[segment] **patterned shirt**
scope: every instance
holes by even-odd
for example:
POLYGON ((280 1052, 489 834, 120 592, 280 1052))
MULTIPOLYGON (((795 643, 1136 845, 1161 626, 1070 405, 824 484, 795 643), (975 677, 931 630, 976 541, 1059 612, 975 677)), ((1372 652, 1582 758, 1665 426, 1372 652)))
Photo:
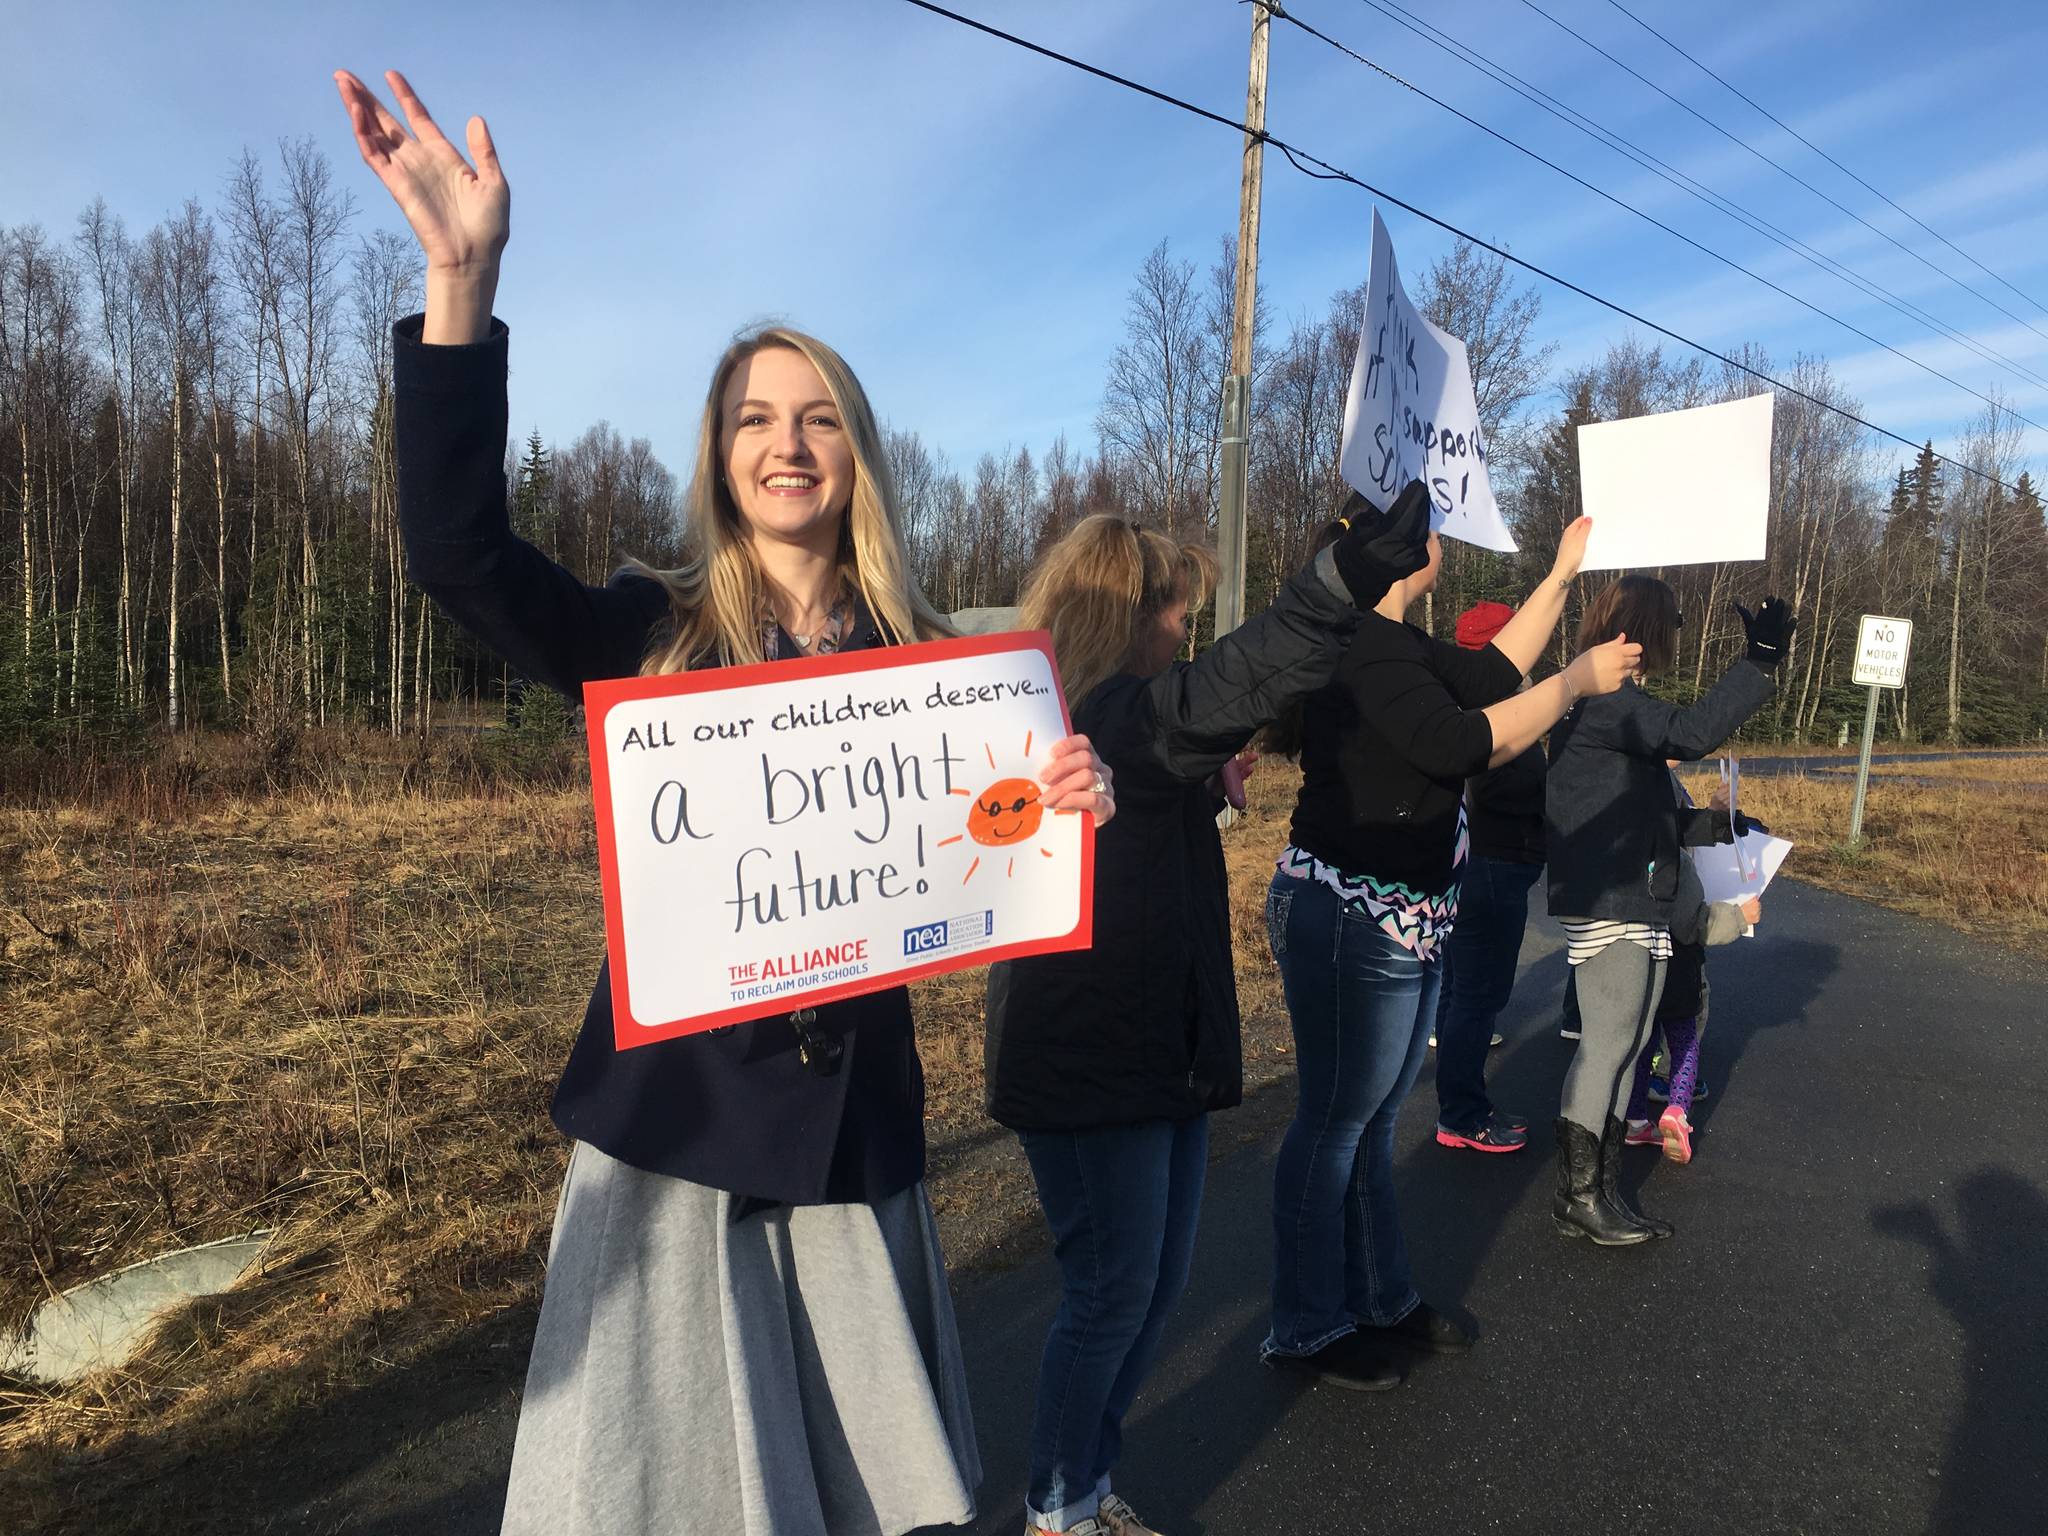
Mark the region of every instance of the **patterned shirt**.
POLYGON ((821 656, 837 653, 845 642, 851 621, 851 604, 843 594, 834 604, 820 630, 811 637, 790 636, 796 646, 794 653, 785 653, 781 647, 782 627, 772 615, 764 615, 761 621, 762 651, 765 660, 785 659, 786 655, 807 656, 821 656))
POLYGON ((1417 892, 1402 884, 1342 871, 1289 843, 1275 866, 1282 875, 1321 883, 1338 895, 1346 910, 1375 922, 1389 937, 1424 960, 1432 959, 1449 937, 1456 918, 1462 870, 1469 854, 1469 837, 1463 805, 1458 807, 1451 880, 1445 891, 1435 895, 1417 892))

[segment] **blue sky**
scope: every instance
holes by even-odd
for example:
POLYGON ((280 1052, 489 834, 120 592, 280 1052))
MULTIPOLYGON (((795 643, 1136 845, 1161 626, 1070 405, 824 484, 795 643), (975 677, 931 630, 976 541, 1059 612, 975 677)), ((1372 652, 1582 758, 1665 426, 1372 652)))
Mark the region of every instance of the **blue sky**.
MULTIPOLYGON (((244 145, 272 158, 279 138, 313 134, 361 205, 357 229, 403 226, 354 149, 328 75, 403 67, 453 138, 472 110, 489 118, 515 197, 500 311, 514 329, 513 423, 564 442, 601 417, 686 471, 707 367, 735 328, 774 315, 823 335, 850 358, 885 418, 916 429, 964 470, 981 450, 1091 443, 1100 388, 1134 270, 1159 238, 1206 266, 1236 215, 1239 154, 1232 134, 891 0, 753 0, 739 7, 456 3, 394 15, 256 3, 33 6, 16 0, 8 30, 22 69, 0 103, 0 219, 64 233, 96 193, 139 231, 194 194, 211 204, 244 145)), ((1969 0, 1935 10, 1900 0, 1815 0, 1720 7, 1629 0, 1637 13, 2026 293, 2048 302, 2048 154, 2037 103, 2048 6, 1969 0)), ((1951 447, 1981 402, 1686 248, 1289 27, 1274 27, 1269 130, 1450 221, 1708 344, 1826 355, 1872 421, 1951 447)), ((2018 363, 2048 375, 2048 314, 1966 264, 1752 112, 1602 0, 1539 0, 1549 11, 2025 319, 2008 319, 1705 127, 1515 0, 1404 1, 1437 26, 2018 363)), ((1515 138, 1978 390, 1997 383, 2020 411, 2048 423, 2048 388, 2013 377, 1825 275, 1584 138, 1354 0, 1297 0, 1296 14, 1515 138)), ((1249 12, 1235 0, 956 0, 956 8, 1236 117, 1242 111, 1249 12)), ((1365 276, 1372 201, 1355 189, 1312 181, 1267 158, 1261 292, 1278 322, 1365 276)), ((1539 283, 1561 366, 1590 358, 1629 328, 1618 316, 1539 283)), ((1448 240, 1421 220, 1385 209, 1404 270, 1418 273, 1448 240)), ((2039 474, 2048 434, 2029 429, 2023 444, 2039 474)))

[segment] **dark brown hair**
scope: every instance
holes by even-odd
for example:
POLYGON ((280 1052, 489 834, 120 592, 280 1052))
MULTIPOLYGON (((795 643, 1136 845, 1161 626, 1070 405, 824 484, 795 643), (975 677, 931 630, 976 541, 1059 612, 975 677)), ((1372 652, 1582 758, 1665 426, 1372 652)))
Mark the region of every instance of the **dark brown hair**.
POLYGON ((1672 589, 1659 579, 1630 574, 1617 579, 1595 597, 1585 611, 1577 636, 1577 648, 1580 652, 1623 635, 1642 646, 1642 665, 1646 675, 1668 670, 1675 658, 1681 617, 1678 601, 1672 589))

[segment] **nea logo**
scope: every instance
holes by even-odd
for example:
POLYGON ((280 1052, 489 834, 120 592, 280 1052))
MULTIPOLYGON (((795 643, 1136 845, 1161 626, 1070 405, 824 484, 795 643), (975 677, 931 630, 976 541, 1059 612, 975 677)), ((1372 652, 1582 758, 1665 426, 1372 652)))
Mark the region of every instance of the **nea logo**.
POLYGON ((946 951, 950 948, 990 937, 993 933, 993 909, 929 923, 905 929, 903 936, 903 952, 906 957, 946 951))
POLYGON ((907 957, 943 950, 947 947, 948 935, 948 924, 944 920, 904 930, 903 939, 903 952, 907 957))

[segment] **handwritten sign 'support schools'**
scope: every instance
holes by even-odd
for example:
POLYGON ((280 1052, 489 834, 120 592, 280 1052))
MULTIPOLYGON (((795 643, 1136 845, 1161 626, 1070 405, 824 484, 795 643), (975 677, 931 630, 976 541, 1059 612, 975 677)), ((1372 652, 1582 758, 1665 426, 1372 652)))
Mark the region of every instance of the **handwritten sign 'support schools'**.
POLYGON ((1042 810, 1036 768, 1069 727, 1044 634, 1010 634, 591 685, 585 691, 617 1043, 623 1048, 900 984, 913 978, 1028 953, 1086 947, 1090 940, 1093 836, 1090 817, 1042 810))
POLYGON ((1466 346, 1417 312, 1402 287, 1389 235, 1375 208, 1367 304, 1345 406, 1340 465, 1345 481, 1376 507, 1384 511, 1411 480, 1423 480, 1433 501, 1432 524, 1441 534, 1505 553, 1518 548, 1498 509, 1488 480, 1486 436, 1479 420, 1466 346))

